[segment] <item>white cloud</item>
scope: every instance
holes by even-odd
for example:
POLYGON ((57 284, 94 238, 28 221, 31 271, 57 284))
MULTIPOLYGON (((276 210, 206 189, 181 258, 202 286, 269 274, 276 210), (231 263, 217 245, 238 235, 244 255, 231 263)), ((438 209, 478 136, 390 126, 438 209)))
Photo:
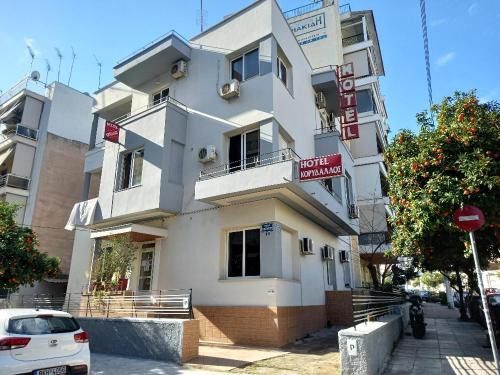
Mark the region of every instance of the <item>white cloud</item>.
POLYGON ((478 5, 477 3, 472 3, 468 8, 467 10, 470 16, 471 15, 473 15, 471 14, 475 13, 476 8, 477 10, 478 5))
POLYGON ((455 52, 450 52, 446 54, 441 56, 437 59, 437 66, 440 67, 441 67, 447 64, 453 60, 455 58, 456 54, 455 52))
POLYGON ((494 100, 500 100, 500 87, 496 87, 492 89, 485 95, 480 97, 479 100, 481 103, 485 103, 494 100))
POLYGON ((442 19, 437 19, 431 20, 430 24, 433 28, 441 25, 446 23, 449 20, 446 18, 440 18, 442 19))

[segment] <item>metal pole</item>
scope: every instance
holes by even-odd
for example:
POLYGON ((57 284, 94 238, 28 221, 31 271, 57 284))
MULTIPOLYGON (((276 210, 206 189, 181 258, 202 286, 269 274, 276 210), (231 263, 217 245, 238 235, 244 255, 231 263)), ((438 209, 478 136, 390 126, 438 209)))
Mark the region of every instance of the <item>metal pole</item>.
POLYGON ((476 245, 474 233, 473 232, 469 232, 473 253, 476 270, 481 297, 483 308, 489 336, 494 359, 495 361, 497 374, 500 374, 499 360, 498 357, 495 333, 492 326, 491 318, 484 289, 482 277, 476 245))

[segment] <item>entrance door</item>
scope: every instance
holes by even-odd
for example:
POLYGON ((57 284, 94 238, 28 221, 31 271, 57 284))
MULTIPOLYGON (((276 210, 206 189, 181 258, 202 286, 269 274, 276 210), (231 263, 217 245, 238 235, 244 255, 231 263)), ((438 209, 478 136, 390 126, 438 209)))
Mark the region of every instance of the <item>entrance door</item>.
POLYGON ((154 261, 154 248, 148 248, 144 249, 145 245, 144 244, 141 256, 140 268, 138 288, 141 291, 150 291, 152 286, 153 269, 154 261))

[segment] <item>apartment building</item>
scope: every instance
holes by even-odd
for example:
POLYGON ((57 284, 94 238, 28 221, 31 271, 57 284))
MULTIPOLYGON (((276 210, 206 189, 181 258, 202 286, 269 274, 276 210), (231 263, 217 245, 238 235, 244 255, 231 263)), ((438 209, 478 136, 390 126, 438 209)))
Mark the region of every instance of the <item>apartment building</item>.
POLYGON ((23 287, 20 292, 24 294, 64 294, 67 286, 74 235, 63 229, 69 212, 75 203, 81 200, 83 181, 82 172, 90 134, 91 111, 93 98, 58 82, 48 85, 38 81, 39 74, 36 71, 0 96, 0 200, 20 205, 17 214, 17 222, 21 225, 32 227, 40 242, 39 250, 61 259, 61 273, 57 279, 48 279, 37 284, 35 288, 23 287))
MULTIPOLYGON (((388 205, 386 176, 387 171, 383 161, 383 151, 387 144, 387 135, 389 130, 383 96, 380 91, 379 77, 385 74, 382 56, 374 18, 372 11, 352 11, 350 5, 346 4, 339 7, 339 20, 335 20, 330 9, 336 5, 331 1, 319 1, 284 13, 315 72, 328 72, 334 66, 352 64, 354 70, 356 107, 359 137, 344 142, 354 158, 357 202, 359 209, 360 234, 353 245, 353 249, 359 249, 361 261, 358 265, 362 287, 372 285, 372 279, 368 267, 377 267, 386 262, 384 252, 390 248, 389 240, 387 218, 391 213, 388 205)), ((326 107, 322 112, 322 132, 340 132, 339 123, 326 107)))
MULTIPOLYGON (((83 201, 76 205, 68 227, 76 227, 68 293, 79 293, 91 286, 93 261, 103 239, 126 233, 137 243, 140 249, 127 284, 127 291, 144 293, 181 288, 192 288, 195 317, 200 321, 200 339, 219 342, 280 346, 327 325, 327 315, 336 306, 328 306, 327 292, 347 290, 359 284, 359 259, 355 238, 359 232, 358 220, 352 209, 356 203, 356 180, 355 161, 347 143, 341 140, 338 132, 321 131, 328 126, 325 110, 338 117, 338 89, 334 65, 342 61, 341 49, 326 69, 315 69, 275 0, 259 0, 189 40, 173 32, 150 43, 119 62, 114 68, 115 81, 95 93, 90 148, 86 153, 83 201), (298 167, 300 159, 341 153, 344 173, 342 177, 321 181, 299 182, 298 167), (120 125, 118 143, 103 140, 106 120, 120 125), (318 104, 318 92, 322 93, 325 100, 318 104)), ((325 3, 329 16, 340 30, 339 4, 325 3)), ((337 32, 338 47, 342 40, 337 32)))

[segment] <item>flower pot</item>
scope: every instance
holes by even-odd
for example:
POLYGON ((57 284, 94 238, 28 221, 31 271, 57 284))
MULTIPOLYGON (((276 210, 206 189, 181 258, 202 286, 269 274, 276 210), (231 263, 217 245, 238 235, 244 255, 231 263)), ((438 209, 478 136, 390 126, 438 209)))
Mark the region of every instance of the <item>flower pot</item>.
POLYGON ((123 291, 127 289, 128 283, 128 279, 124 278, 120 278, 118 282, 118 289, 119 291, 123 291))

